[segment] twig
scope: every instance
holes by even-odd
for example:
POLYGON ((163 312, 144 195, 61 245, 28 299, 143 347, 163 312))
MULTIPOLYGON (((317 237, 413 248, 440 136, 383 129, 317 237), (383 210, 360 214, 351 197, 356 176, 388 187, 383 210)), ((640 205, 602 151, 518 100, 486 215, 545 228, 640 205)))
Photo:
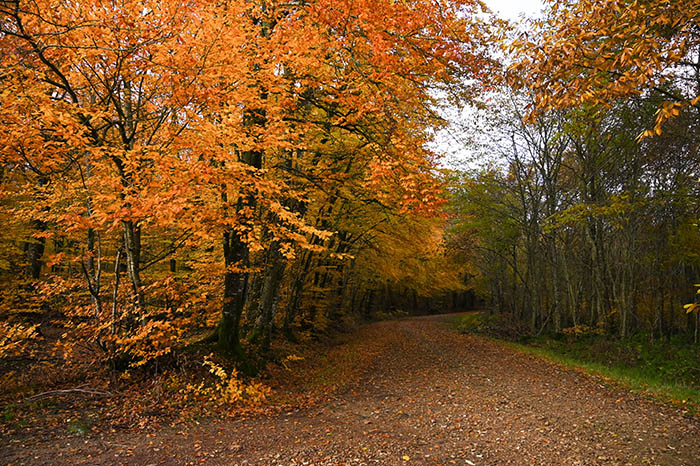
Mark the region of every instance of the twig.
POLYGON ((43 392, 29 397, 24 399, 19 402, 24 403, 35 400, 50 397, 62 395, 77 394, 91 395, 102 396, 113 396, 113 393, 105 390, 95 389, 72 388, 72 389, 55 390, 43 392))

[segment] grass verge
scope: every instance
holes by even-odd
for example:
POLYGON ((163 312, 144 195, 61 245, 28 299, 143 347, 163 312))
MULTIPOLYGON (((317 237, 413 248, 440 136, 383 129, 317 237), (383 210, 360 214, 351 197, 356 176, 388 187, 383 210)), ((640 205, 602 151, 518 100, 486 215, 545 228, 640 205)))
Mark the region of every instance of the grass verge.
POLYGON ((623 340, 603 335, 588 335, 576 336, 560 334, 532 337, 522 337, 515 341, 500 338, 501 334, 498 330, 499 317, 476 312, 451 317, 447 322, 449 326, 463 333, 479 334, 502 342, 515 349, 597 377, 608 383, 623 387, 684 409, 690 414, 700 416, 700 348, 679 339, 673 339, 669 342, 650 342, 648 335, 642 334, 623 340))

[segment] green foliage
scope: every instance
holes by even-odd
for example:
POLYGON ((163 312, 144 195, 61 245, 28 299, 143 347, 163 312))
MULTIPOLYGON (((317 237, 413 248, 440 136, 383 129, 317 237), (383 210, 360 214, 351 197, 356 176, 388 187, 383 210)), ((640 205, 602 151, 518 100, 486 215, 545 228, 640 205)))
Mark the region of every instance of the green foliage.
POLYGON ((631 98, 606 107, 589 105, 539 113, 532 122, 521 117, 532 104, 526 93, 503 91, 509 97, 495 118, 500 138, 491 147, 491 157, 500 159, 488 168, 455 175, 450 206, 454 215, 449 228, 448 243, 455 256, 465 263, 470 285, 494 311, 527 325, 530 333, 588 328, 623 337, 637 333, 652 332, 660 339, 679 332, 699 338, 695 322, 683 313, 694 308, 692 286, 700 272, 697 209, 700 192, 700 166, 697 156, 697 133, 687 131, 700 123, 697 112, 688 111, 677 116, 663 134, 638 141, 636 137, 654 118, 656 94, 646 99, 631 98))
POLYGON ((500 320, 498 315, 490 315, 479 312, 471 312, 450 317, 447 321, 449 326, 462 333, 485 333, 487 329, 496 324, 500 320))
POLYGON ((83 435, 87 435, 90 431, 90 426, 83 421, 79 420, 70 420, 68 427, 68 432, 74 434, 83 435))
POLYGON ((17 416, 17 405, 14 403, 9 403, 5 405, 2 411, 2 421, 5 423, 9 423, 15 420, 17 416))

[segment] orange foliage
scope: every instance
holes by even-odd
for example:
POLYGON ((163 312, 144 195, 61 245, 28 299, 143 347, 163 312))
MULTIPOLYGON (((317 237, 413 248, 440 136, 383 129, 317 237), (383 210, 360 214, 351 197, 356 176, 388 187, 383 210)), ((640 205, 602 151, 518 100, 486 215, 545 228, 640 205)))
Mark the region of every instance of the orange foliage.
MULTIPOLYGON (((476 0, 268 1, 144 0, 60 2, 41 0, 34 2, 4 2, 0 8, 0 150, 2 210, 15 221, 14 238, 3 238, 3 250, 24 242, 35 242, 32 266, 44 276, 25 287, 28 294, 40 296, 45 311, 53 312, 64 334, 57 347, 67 356, 78 344, 101 349, 96 358, 140 366, 170 353, 216 323, 222 304, 222 288, 227 274, 247 275, 257 269, 246 258, 276 245, 284 262, 294 260, 302 250, 317 253, 329 247, 343 225, 352 234, 373 228, 352 222, 354 216, 375 223, 379 209, 423 230, 415 238, 434 236, 435 225, 419 218, 439 215, 442 186, 434 172, 436 155, 425 148, 435 128, 443 124, 434 111, 439 104, 438 89, 472 99, 482 88, 491 64, 485 53, 488 29, 477 16, 483 6, 476 0), (244 250, 240 261, 224 260, 220 253, 221 237, 239 239, 231 245, 244 250), (329 214, 340 197, 344 207, 329 214)), ((13 323, 3 328, 3 335, 30 335, 32 327, 13 323)), ((334 258, 350 258, 348 247, 334 258)), ((10 301, 2 301, 3 319, 10 301)), ((408 239, 396 247, 412 247, 408 239)))
POLYGON ((700 98, 695 87, 678 84, 691 78, 697 66, 693 56, 700 44, 697 21, 700 16, 700 4, 695 0, 651 1, 610 0, 558 1, 550 0, 548 17, 536 23, 537 28, 534 36, 525 34, 511 45, 518 51, 518 58, 511 71, 514 79, 527 84, 535 91, 537 107, 544 109, 570 107, 585 103, 611 103, 620 98, 637 95, 653 89, 664 97, 653 128, 642 135, 660 134, 664 122, 678 115, 683 108, 700 105, 700 98))

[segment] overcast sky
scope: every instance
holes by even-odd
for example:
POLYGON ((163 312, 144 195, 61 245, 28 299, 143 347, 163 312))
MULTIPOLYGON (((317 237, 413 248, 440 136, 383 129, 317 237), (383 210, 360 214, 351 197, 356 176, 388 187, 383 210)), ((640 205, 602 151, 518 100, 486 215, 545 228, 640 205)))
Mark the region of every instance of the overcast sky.
POLYGON ((532 16, 539 12, 543 5, 542 0, 485 0, 485 2, 489 8, 503 17, 513 20, 517 20, 520 15, 532 16))
MULTIPOLYGON (((484 122, 476 117, 474 110, 468 107, 462 108, 453 107, 443 114, 452 123, 449 127, 437 133, 435 141, 430 147, 446 156, 441 161, 441 166, 455 168, 476 168, 482 165, 475 157, 479 151, 475 148, 480 144, 481 139, 487 137, 486 128, 482 127, 484 122), (481 130, 475 130, 481 126, 481 130), (480 136, 480 131, 484 131, 480 136)), ((544 0, 484 0, 487 6, 500 17, 516 22, 520 19, 521 15, 528 17, 538 16, 544 5, 544 0)))

